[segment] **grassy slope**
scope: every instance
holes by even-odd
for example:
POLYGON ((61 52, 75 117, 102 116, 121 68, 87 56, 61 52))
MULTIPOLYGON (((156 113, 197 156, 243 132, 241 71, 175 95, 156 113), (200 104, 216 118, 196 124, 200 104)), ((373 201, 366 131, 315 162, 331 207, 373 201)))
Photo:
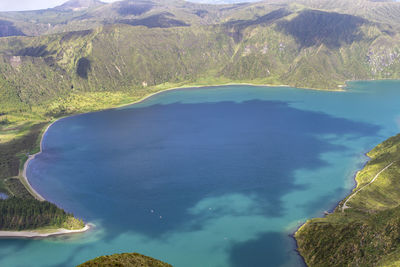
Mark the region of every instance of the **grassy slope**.
POLYGON ((372 183, 356 194, 347 204, 351 208, 345 209, 343 213, 341 207, 345 200, 341 202, 334 212, 323 218, 318 218, 310 220, 298 230, 295 236, 299 247, 299 251, 309 266, 394 266, 395 262, 400 262, 400 193, 398 189, 400 185, 400 134, 387 140, 367 154, 371 159, 365 167, 356 175, 357 187, 354 191, 369 183, 376 174, 386 166, 393 162, 395 163, 384 172, 372 183))
POLYGON ((0 189, 1 191, 5 191, 11 195, 18 197, 28 197, 29 193, 22 187, 16 186, 14 180, 18 178, 20 173, 21 165, 21 160, 27 159, 26 154, 32 151, 38 147, 38 141, 40 134, 45 124, 43 123, 33 125, 28 125, 29 129, 25 131, 28 133, 22 135, 22 137, 19 137, 4 143, 0 143, 0 180, 4 181, 3 185, 0 189))
POLYGON ((116 254, 108 256, 102 256, 79 265, 79 267, 103 266, 119 266, 140 267, 171 267, 171 265, 162 262, 149 257, 145 256, 135 253, 125 253, 123 254, 116 254))

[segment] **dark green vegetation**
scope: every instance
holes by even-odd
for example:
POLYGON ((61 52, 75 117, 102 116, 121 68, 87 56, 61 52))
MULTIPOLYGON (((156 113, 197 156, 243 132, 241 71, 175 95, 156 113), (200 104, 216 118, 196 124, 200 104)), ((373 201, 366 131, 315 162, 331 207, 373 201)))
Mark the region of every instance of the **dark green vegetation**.
POLYGON ((84 223, 74 218, 72 214, 68 214, 53 204, 46 202, 42 202, 35 199, 24 199, 12 197, 6 200, 0 200, 0 230, 27 230, 48 227, 71 229, 80 229, 84 227, 84 223))
POLYGON ((400 262, 400 143, 400 135, 387 140, 367 154, 372 158, 365 167, 356 176, 357 188, 353 191, 353 195, 358 189, 363 188, 347 202, 348 209, 341 210, 346 200, 341 202, 334 212, 325 217, 310 220, 298 230, 295 236, 297 240, 300 252, 309 266, 398 266, 400 262), (391 163, 394 163, 380 174, 373 183, 368 184, 379 172, 391 163))
POLYGON ((89 261, 78 266, 80 267, 103 266, 115 266, 138 267, 171 267, 171 265, 167 264, 149 257, 145 256, 135 253, 126 253, 122 254, 116 254, 109 256, 103 256, 89 261))

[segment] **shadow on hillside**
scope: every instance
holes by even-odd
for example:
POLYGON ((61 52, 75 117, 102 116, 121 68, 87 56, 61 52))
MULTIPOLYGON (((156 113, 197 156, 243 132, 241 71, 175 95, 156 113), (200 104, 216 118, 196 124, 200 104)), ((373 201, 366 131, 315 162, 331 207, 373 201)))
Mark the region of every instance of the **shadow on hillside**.
POLYGON ((281 21, 277 24, 279 29, 287 34, 291 34, 302 47, 310 47, 316 45, 324 44, 330 48, 337 48, 344 44, 350 44, 360 40, 365 36, 360 31, 360 26, 368 22, 368 21, 362 18, 355 16, 330 12, 326 12, 314 10, 307 10, 302 12, 296 17, 288 21, 281 21))

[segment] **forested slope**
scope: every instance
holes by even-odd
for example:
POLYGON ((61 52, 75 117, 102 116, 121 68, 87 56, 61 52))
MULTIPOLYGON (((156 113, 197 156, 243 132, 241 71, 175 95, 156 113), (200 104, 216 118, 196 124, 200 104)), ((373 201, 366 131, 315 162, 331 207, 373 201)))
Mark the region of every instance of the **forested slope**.
POLYGON ((72 214, 69 214, 60 209, 55 205, 48 202, 42 202, 35 199, 22 199, 13 197, 5 200, 0 200, 0 230, 29 230, 42 228, 46 227, 70 229, 81 229, 84 227, 84 223, 74 218, 72 214))

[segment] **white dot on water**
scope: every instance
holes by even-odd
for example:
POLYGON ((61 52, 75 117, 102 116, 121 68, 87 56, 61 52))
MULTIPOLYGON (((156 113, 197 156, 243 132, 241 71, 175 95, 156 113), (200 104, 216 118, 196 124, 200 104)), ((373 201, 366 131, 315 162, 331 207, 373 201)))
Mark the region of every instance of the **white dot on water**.
POLYGON ((162 219, 162 216, 160 216, 160 219, 162 219))

